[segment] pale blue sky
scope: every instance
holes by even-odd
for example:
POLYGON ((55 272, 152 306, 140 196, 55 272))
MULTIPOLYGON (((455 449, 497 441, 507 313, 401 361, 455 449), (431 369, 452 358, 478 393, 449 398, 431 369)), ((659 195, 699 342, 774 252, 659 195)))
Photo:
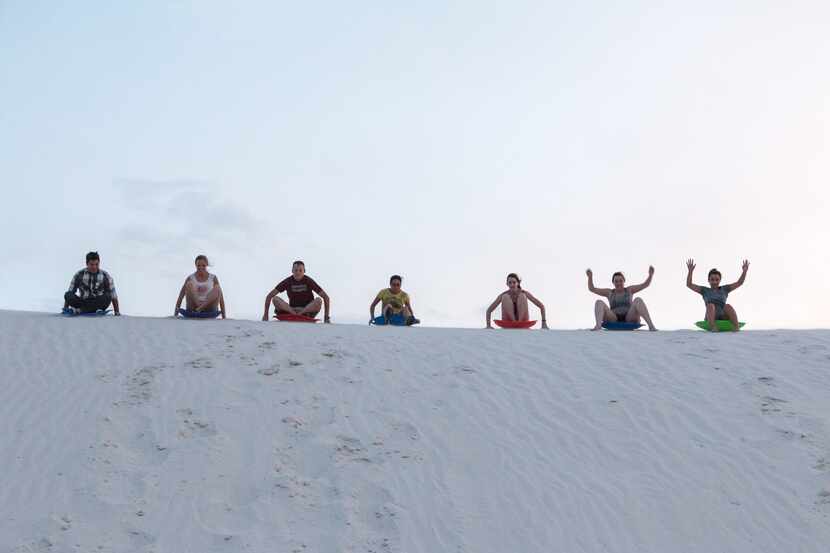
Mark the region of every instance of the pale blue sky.
POLYGON ((509 271, 522 273, 526 286, 548 305, 550 326, 569 328, 590 326, 593 300, 586 289, 584 269, 591 266, 603 286, 614 270, 625 270, 630 282, 642 280, 650 262, 657 268, 653 287, 642 294, 660 328, 686 327, 702 315, 702 300, 684 287, 686 257, 697 258, 699 283, 715 265, 729 282, 738 276, 742 257, 753 262, 746 286, 729 298, 752 327, 827 327, 830 310, 830 260, 826 214, 830 204, 830 74, 830 4, 823 2, 425 2, 418 5, 328 2, 220 2, 58 3, 0 1, 0 179, 7 208, 2 222, 0 308, 56 310, 71 274, 83 265, 83 253, 96 248, 116 280, 125 314, 168 315, 196 253, 207 253, 224 285, 231 317, 259 317, 267 290, 289 273, 291 261, 300 257, 333 298, 334 321, 364 322, 371 299, 393 273, 400 273, 424 324, 478 326, 509 271))

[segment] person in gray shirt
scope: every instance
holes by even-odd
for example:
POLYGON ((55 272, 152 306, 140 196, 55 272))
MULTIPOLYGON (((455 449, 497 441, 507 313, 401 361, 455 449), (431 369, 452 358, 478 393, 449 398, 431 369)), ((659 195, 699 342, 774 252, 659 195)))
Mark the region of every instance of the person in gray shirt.
POLYGON ((612 276, 612 283, 615 288, 598 288, 594 286, 592 269, 586 269, 589 291, 607 299, 608 305, 600 299, 596 301, 594 310, 596 325, 592 330, 596 331, 601 329, 603 322, 622 322, 639 323, 641 318, 645 320, 651 332, 657 330, 652 321, 645 303, 641 298, 633 298, 634 294, 648 287, 651 283, 654 272, 654 266, 649 266, 647 279, 642 283, 625 287, 625 277, 622 272, 615 272, 612 276))
POLYGON ((743 285, 748 271, 749 264, 748 260, 743 260, 741 277, 732 284, 721 285, 722 274, 716 269, 711 269, 708 274, 709 287, 696 285, 692 281, 693 271, 696 266, 693 259, 688 259, 687 264, 688 272, 686 282, 687 287, 693 291, 702 295, 706 306, 706 313, 705 318, 710 331, 718 331, 716 320, 727 320, 731 322, 733 331, 740 330, 738 318, 736 311, 730 304, 726 303, 728 294, 743 285))

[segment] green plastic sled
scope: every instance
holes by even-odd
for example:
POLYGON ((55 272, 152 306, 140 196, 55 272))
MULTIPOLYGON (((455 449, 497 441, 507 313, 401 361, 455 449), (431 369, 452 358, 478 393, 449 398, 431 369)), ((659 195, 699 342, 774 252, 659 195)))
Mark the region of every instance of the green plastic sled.
MULTIPOLYGON (((716 320, 716 325, 719 331, 732 331, 733 327, 731 322, 727 320, 716 320)), ((709 330, 709 324, 705 321, 699 321, 695 323, 697 327, 703 330, 709 330)), ((745 326, 745 322, 739 322, 739 327, 741 328, 745 326)))

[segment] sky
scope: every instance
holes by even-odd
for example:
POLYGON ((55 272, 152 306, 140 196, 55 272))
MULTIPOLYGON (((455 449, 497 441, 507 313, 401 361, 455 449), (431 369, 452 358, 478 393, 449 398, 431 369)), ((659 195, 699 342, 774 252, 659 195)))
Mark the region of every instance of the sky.
POLYGON ((585 268, 593 268, 597 286, 609 286, 612 272, 622 270, 631 284, 644 280, 650 263, 657 268, 652 286, 640 293, 659 328, 687 328, 703 316, 703 301, 685 287, 685 259, 697 260, 696 282, 703 284, 709 268, 718 267, 727 283, 738 279, 742 259, 752 262, 745 286, 729 298, 749 328, 827 328, 830 321, 830 254, 826 214, 830 206, 830 4, 821 1, 647 2, 426 2, 396 5, 380 2, 213 2, 69 3, 0 0, 0 185, 6 210, 0 222, 0 309, 57 311, 72 274, 83 266, 85 252, 96 249, 115 280, 125 315, 168 316, 196 255, 207 254, 223 286, 230 317, 260 318, 266 295, 299 258, 331 297, 333 322, 365 323, 373 296, 398 272, 424 326, 483 326, 486 306, 503 290, 507 272, 519 272, 524 286, 545 303, 551 328, 591 327, 595 297, 587 291, 585 268))

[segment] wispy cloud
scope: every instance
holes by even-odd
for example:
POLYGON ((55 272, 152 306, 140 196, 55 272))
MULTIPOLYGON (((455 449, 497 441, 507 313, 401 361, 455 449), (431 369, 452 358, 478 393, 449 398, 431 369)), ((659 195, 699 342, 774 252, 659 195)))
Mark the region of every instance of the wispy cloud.
POLYGON ((267 225, 244 206, 238 204, 222 195, 218 184, 195 179, 177 179, 165 180, 134 178, 119 178, 113 180, 126 212, 126 219, 119 231, 120 238, 134 246, 140 246, 145 252, 163 255, 181 251, 203 249, 207 246, 246 249, 254 246, 255 231, 267 225))

